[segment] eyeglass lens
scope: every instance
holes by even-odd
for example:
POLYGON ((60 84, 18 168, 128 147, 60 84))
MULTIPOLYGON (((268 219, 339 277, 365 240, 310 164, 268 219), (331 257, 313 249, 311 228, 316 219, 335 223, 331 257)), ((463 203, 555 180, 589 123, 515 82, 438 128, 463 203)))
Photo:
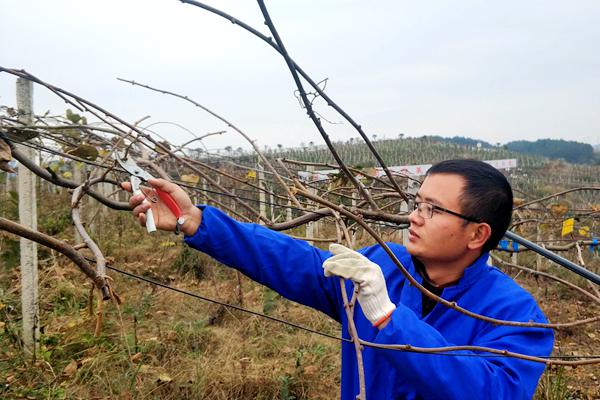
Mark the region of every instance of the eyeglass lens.
POLYGON ((430 204, 423 202, 415 202, 414 205, 414 209, 417 210, 418 215, 423 218, 430 219, 432 218, 433 214, 433 206, 430 204))

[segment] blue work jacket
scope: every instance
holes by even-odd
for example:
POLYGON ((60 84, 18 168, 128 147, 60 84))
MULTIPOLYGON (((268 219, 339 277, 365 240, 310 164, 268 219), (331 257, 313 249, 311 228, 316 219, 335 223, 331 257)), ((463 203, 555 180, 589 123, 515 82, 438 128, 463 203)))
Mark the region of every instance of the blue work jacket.
MULTIPOLYGON (((332 254, 304 242, 255 224, 237 222, 216 208, 201 206, 203 211, 201 224, 195 235, 184 238, 187 244, 211 256, 223 264, 236 268, 252 279, 271 288, 287 298, 323 312, 341 323, 343 336, 349 338, 339 278, 323 276, 322 263, 332 254)), ((441 355, 377 349, 365 346, 363 354, 367 398, 375 400, 396 399, 531 399, 545 364, 483 353, 481 358, 471 351, 457 351, 441 355)), ((553 344, 552 329, 500 326, 471 318, 438 303, 423 319, 421 310, 422 294, 409 283, 381 247, 377 245, 359 251, 382 268, 391 301, 397 306, 387 326, 382 330, 372 327, 357 304, 354 321, 361 339, 382 344, 407 344, 420 347, 437 347, 459 345, 482 346, 545 357, 551 355, 553 344)), ((499 270, 486 264, 488 257, 486 252, 466 269, 457 284, 443 290, 441 297, 476 313, 503 320, 548 322, 532 296, 499 270)), ((353 343, 342 342, 341 400, 354 400, 359 391, 357 362, 353 343)), ((389 242, 390 248, 417 281, 423 282, 404 246, 389 242)), ((346 292, 352 296, 352 283, 347 281, 346 292)))

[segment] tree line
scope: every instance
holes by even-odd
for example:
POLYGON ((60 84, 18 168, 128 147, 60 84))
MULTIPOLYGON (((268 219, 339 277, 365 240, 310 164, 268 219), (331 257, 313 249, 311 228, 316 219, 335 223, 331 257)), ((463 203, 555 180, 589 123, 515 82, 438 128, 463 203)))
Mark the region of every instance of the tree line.
POLYGON ((575 141, 559 139, 539 139, 535 141, 520 140, 508 142, 504 146, 499 143, 493 144, 483 141, 466 137, 456 136, 450 138, 446 138, 439 136, 429 136, 433 141, 490 149, 496 147, 501 147, 508 150, 520 153, 529 154, 556 159, 563 159, 571 163, 586 164, 600 164, 600 154, 594 152, 594 148, 592 145, 575 141))

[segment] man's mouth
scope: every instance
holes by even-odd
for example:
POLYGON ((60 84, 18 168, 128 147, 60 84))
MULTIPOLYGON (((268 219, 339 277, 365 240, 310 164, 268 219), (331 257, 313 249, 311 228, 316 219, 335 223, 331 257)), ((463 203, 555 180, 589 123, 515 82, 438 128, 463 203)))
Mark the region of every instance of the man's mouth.
POLYGON ((415 230, 410 229, 408 230, 409 234, 409 240, 413 240, 419 238, 419 234, 418 236, 414 231, 415 230))

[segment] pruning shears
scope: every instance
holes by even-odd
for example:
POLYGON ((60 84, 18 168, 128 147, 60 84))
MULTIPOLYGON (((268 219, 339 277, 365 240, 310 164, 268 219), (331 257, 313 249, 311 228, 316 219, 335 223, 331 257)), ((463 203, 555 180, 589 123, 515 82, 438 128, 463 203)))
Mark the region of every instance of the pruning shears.
MULTIPOLYGON (((146 194, 140 189, 140 184, 154 178, 152 175, 140 167, 138 165, 133 158, 129 156, 124 160, 119 156, 118 152, 116 152, 116 159, 119 164, 125 171, 131 175, 130 180, 133 195, 146 194)), ((158 196, 158 197, 169 209, 177 219, 175 233, 178 234, 185 220, 181 209, 170 194, 158 188, 154 188, 154 190, 158 196)), ((146 228, 149 234, 157 230, 156 229, 152 209, 148 209, 146 213, 146 228)), ((148 202, 147 197, 144 202, 148 202)), ((158 200, 154 199, 152 200, 155 202, 158 200)))

